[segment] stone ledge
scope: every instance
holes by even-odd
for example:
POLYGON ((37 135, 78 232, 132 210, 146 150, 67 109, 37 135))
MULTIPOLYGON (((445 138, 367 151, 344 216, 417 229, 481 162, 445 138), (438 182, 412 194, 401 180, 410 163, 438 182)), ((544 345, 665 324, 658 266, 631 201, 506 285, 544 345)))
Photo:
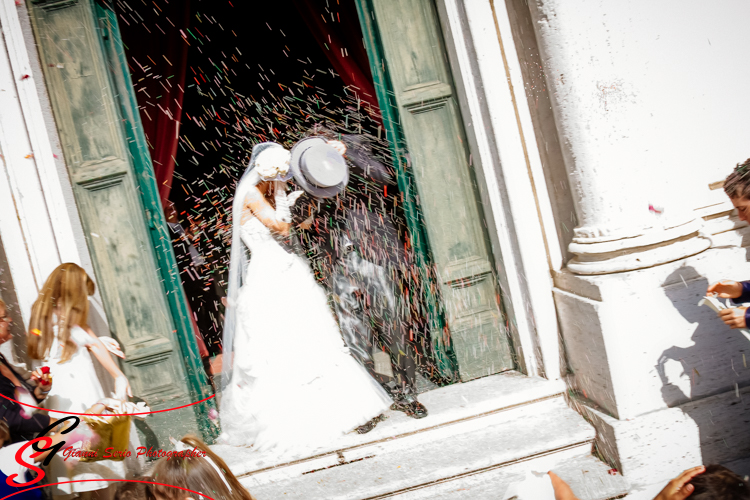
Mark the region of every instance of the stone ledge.
POLYGON ((593 429, 559 396, 458 424, 434 429, 427 432, 339 452, 339 463, 329 465, 304 463, 278 470, 271 470, 243 477, 240 481, 260 500, 283 497, 291 499, 322 498, 329 500, 369 499, 384 498, 419 490, 446 481, 522 463, 529 467, 528 461, 546 457, 548 468, 575 458, 590 455, 595 434, 593 429))
POLYGON ((551 381, 537 377, 528 377, 517 372, 506 372, 464 383, 455 384, 430 391, 420 395, 419 399, 429 410, 428 417, 418 420, 407 417, 403 412, 386 411, 387 420, 381 423, 370 433, 363 435, 349 433, 312 456, 275 456, 271 454, 256 453, 250 448, 215 445, 211 448, 226 461, 235 475, 240 476, 272 468, 280 468, 305 462, 323 464, 338 463, 338 452, 428 431, 432 429, 476 418, 484 414, 500 412, 538 400, 560 395, 567 390, 563 380, 551 381))
POLYGON ((590 455, 566 458, 559 455, 542 457, 518 463, 490 471, 440 483, 406 493, 398 494, 397 499, 402 500, 459 500, 500 499, 512 482, 522 481, 529 471, 540 472, 553 471, 569 484, 579 500, 607 500, 621 497, 627 494, 630 488, 628 481, 620 474, 610 472, 610 466, 590 455))

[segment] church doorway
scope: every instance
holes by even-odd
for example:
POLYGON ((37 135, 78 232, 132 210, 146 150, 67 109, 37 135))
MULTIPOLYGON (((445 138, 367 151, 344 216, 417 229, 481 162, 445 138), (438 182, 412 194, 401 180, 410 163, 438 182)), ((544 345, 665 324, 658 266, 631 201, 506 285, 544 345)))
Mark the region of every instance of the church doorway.
MULTIPOLYGON (((397 9, 365 0, 283 0, 257 3, 199 0, 176 2, 114 2, 131 77, 180 274, 181 290, 190 306, 189 320, 208 374, 218 373, 222 350, 221 340, 231 226, 231 202, 236 182, 246 166, 254 143, 273 141, 289 147, 318 127, 337 137, 363 137, 373 158, 384 166, 393 182, 384 184, 353 175, 346 193, 335 199, 320 201, 315 226, 300 233, 301 246, 321 284, 330 290, 347 210, 365 210, 375 217, 391 220, 400 257, 389 268, 404 309, 408 311, 408 335, 423 389, 512 369, 515 365, 470 166, 452 82, 445 63, 434 4, 426 0, 408 1, 397 9), (418 60, 409 62, 409 52, 397 48, 405 42, 418 60)), ((374 255, 383 250, 373 241, 374 255)))

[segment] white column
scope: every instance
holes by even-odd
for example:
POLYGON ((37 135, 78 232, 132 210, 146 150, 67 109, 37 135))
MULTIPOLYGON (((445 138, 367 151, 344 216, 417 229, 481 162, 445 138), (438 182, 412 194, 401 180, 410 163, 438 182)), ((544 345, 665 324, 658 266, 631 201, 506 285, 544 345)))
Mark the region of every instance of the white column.
MULTIPOLYGON (((699 133, 705 123, 692 107, 702 100, 707 104, 721 84, 709 75, 710 69, 694 65, 693 59, 706 56, 710 49, 709 41, 695 35, 702 30, 701 22, 717 23, 721 16, 698 13, 709 8, 691 1, 691 29, 673 21, 673 14, 684 9, 683 3, 674 1, 655 4, 641 1, 599 2, 584 0, 539 0, 529 4, 542 56, 579 222, 569 251, 577 255, 567 266, 577 274, 600 274, 644 268, 682 258, 705 250, 711 242, 696 235, 701 225, 693 210, 696 187, 688 184, 688 179, 704 165, 705 150, 710 148, 706 135, 699 133)), ((717 36, 715 43, 724 42, 717 36)))

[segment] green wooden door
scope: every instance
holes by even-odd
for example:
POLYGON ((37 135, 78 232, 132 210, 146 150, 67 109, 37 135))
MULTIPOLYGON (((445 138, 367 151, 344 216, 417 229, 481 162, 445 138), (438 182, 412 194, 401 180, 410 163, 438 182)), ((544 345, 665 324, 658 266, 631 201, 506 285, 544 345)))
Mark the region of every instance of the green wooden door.
MULTIPOLYGON (((514 368, 514 364, 481 208, 467 149, 463 125, 445 53, 436 10, 432 0, 356 0, 382 113, 397 157, 401 158, 400 187, 411 201, 410 219, 412 234, 420 235, 415 205, 419 205, 426 234, 425 250, 434 265, 434 276, 439 285, 439 302, 432 301, 443 312, 448 334, 439 336, 439 322, 433 321, 433 342, 439 361, 450 357, 440 355, 452 346, 460 378, 464 381, 514 368)), ((440 368, 448 369, 444 360, 440 368)))
MULTIPOLYGON (((196 368, 197 350, 191 332, 185 330, 183 319, 175 325, 173 310, 185 305, 183 295, 166 298, 176 292, 165 277, 175 272, 174 258, 166 249, 164 232, 161 254, 155 253, 152 242, 162 223, 160 209, 153 202, 155 190, 145 150, 131 85, 120 56, 122 49, 114 17, 92 0, 32 0, 29 9, 47 85, 75 196, 111 329, 122 345, 128 359, 122 365, 136 395, 146 400, 153 410, 182 406, 206 397, 205 373, 196 368)), ((210 439, 214 431, 204 428, 208 406, 204 404, 149 416, 143 437, 149 445, 166 447, 169 437, 202 430, 205 438, 210 439)))

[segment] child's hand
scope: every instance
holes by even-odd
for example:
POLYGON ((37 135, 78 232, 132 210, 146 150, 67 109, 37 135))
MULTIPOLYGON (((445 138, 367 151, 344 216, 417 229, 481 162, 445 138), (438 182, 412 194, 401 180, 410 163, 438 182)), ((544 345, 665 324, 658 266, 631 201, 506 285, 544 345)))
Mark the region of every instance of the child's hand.
POLYGON ((127 401, 128 397, 132 397, 133 396, 128 379, 123 375, 119 375, 115 380, 115 390, 113 396, 116 399, 123 401, 127 401))
POLYGON ((681 475, 669 482, 654 500, 684 500, 690 496, 694 489, 693 485, 688 483, 696 476, 704 472, 706 467, 702 466, 698 466, 684 471, 681 475))
POLYGON ((569 485, 558 476, 554 473, 550 471, 548 474, 551 480, 555 494, 555 500, 578 500, 569 485))
POLYGON ((36 370, 31 373, 31 379, 37 382, 38 385, 42 386, 45 392, 49 391, 51 383, 51 378, 50 371, 48 367, 44 366, 36 370))
POLYGON ((118 342, 114 339, 110 337, 104 336, 98 338, 109 352, 120 358, 125 359, 125 355, 124 355, 118 342))

